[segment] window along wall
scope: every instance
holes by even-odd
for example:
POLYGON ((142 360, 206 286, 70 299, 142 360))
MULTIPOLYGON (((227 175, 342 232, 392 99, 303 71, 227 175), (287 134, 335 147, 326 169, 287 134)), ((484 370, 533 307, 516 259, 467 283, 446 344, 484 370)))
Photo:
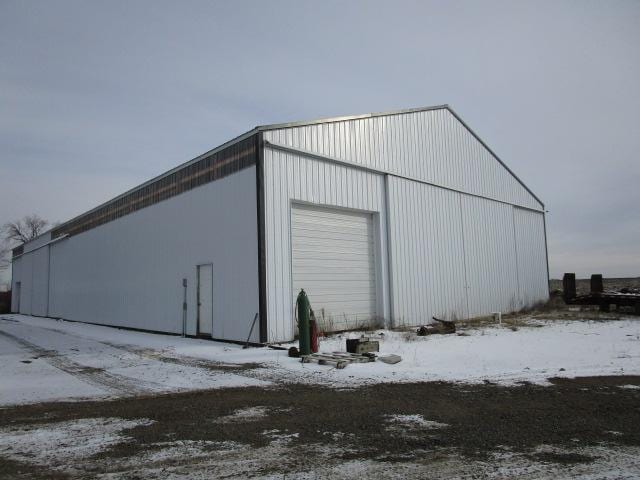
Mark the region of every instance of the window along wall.
MULTIPOLYGON (((251 136, 224 149, 211 154, 153 182, 109 202, 94 210, 80 216, 53 229, 51 238, 54 239, 64 235, 75 235, 99 226, 202 185, 214 181, 256 164, 256 135, 251 136)), ((14 251, 14 256, 23 253, 14 251)))

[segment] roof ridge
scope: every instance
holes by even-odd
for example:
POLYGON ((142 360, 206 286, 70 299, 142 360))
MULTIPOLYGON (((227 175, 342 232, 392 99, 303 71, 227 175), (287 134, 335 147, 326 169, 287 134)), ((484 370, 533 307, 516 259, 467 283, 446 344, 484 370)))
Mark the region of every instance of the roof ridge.
POLYGON ((310 125, 314 125, 326 123, 334 123, 342 121, 346 121, 386 116, 397 115, 427 111, 446 109, 450 109, 449 104, 443 104, 441 105, 429 106, 394 110, 382 112, 378 112, 355 115, 350 115, 327 117, 311 120, 280 123, 271 124, 256 126, 254 130, 262 131, 310 125))

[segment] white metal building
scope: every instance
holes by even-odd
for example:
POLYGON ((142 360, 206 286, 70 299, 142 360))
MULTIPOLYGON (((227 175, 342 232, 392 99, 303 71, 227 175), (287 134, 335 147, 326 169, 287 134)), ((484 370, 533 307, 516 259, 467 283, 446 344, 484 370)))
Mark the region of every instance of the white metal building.
POLYGON ((548 275, 544 205, 449 107, 444 106, 258 127, 209 152, 143 184, 13 250, 13 309, 21 313, 170 333, 183 332, 183 298, 186 294, 186 334, 238 341, 246 340, 256 313, 259 319, 250 339, 254 342, 290 341, 295 335, 294 303, 297 292, 304 287, 323 329, 338 330, 384 323, 389 326, 428 324, 433 316, 456 319, 517 310, 548 299, 548 275))

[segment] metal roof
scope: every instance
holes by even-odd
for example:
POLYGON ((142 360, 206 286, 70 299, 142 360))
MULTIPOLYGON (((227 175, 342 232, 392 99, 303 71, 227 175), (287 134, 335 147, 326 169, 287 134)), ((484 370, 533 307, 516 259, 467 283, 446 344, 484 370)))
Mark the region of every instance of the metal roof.
MULTIPOLYGON (((312 125, 356 120, 376 117, 398 115, 445 109, 449 111, 490 153, 539 203, 544 208, 544 204, 529 188, 497 155, 461 118, 448 104, 430 106, 356 115, 338 116, 305 121, 301 121, 271 124, 258 126, 238 136, 231 140, 169 170, 111 199, 56 226, 58 228, 77 219, 93 212, 129 194, 160 180, 169 175, 192 164, 205 157, 237 143, 258 132, 312 125)), ((53 228, 42 234, 50 232, 53 228)))
POLYGON ((289 128, 345 121, 349 121, 376 117, 397 115, 415 113, 436 110, 448 110, 470 133, 525 189, 544 209, 544 203, 531 190, 497 155, 464 121, 447 103, 442 105, 419 107, 418 108, 402 109, 383 112, 363 114, 359 115, 339 116, 307 121, 301 121, 258 126, 252 131, 264 131, 289 128))
POLYGON ((301 121, 257 126, 254 130, 262 131, 279 129, 303 126, 354 120, 386 116, 414 113, 426 111, 447 109, 451 110, 447 104, 442 105, 422 107, 389 111, 356 115, 330 117, 307 121, 301 121))

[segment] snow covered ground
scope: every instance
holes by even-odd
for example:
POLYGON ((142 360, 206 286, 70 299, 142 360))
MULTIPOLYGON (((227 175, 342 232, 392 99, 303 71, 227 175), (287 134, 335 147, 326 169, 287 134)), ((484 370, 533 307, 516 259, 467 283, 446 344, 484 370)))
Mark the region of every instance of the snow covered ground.
MULTIPOLYGON (((396 365, 387 365, 377 361, 372 368, 367 364, 353 365, 344 370, 336 370, 334 375, 349 378, 357 372, 360 381, 436 381, 481 382, 488 381, 508 385, 523 381, 546 384, 549 377, 565 377, 615 375, 640 375, 640 319, 630 319, 611 321, 566 321, 529 319, 515 331, 508 327, 496 326, 487 328, 465 330, 462 335, 437 335, 422 337, 401 332, 380 331, 378 336, 381 340, 381 354, 392 353, 402 355, 403 361, 396 365)), ((338 350, 344 343, 344 338, 330 338, 321 345, 324 350, 338 350)))
MULTIPOLYGON (((315 383, 344 387, 380 382, 449 381, 476 383, 486 381, 509 384, 525 381, 545 384, 547 378, 601 375, 640 375, 640 321, 632 318, 608 321, 573 321, 529 320, 515 331, 499 326, 465 330, 463 335, 437 335, 421 338, 410 332, 377 331, 369 336, 381 341, 381 354, 392 353, 402 355, 403 361, 393 366, 382 363, 353 364, 342 370, 315 364, 301 364, 298 359, 289 358, 286 351, 263 348, 244 349, 240 346, 203 340, 129 331, 78 323, 19 315, 2 315, 0 321, 0 405, 68 399, 97 398, 226 387, 267 386, 279 383, 315 383), (260 364, 258 368, 246 364, 260 364)), ((321 352, 344 351, 346 336, 359 337, 359 332, 325 339, 321 342, 321 352)))
POLYGON ((266 381, 239 375, 225 369, 208 368, 187 362, 164 362, 157 351, 171 347, 171 342, 198 345, 206 342, 148 334, 140 334, 103 327, 18 315, 0 316, 0 405, 89 398, 114 398, 123 396, 226 387, 269 385, 266 381), (126 345, 112 343, 120 341, 126 345))

